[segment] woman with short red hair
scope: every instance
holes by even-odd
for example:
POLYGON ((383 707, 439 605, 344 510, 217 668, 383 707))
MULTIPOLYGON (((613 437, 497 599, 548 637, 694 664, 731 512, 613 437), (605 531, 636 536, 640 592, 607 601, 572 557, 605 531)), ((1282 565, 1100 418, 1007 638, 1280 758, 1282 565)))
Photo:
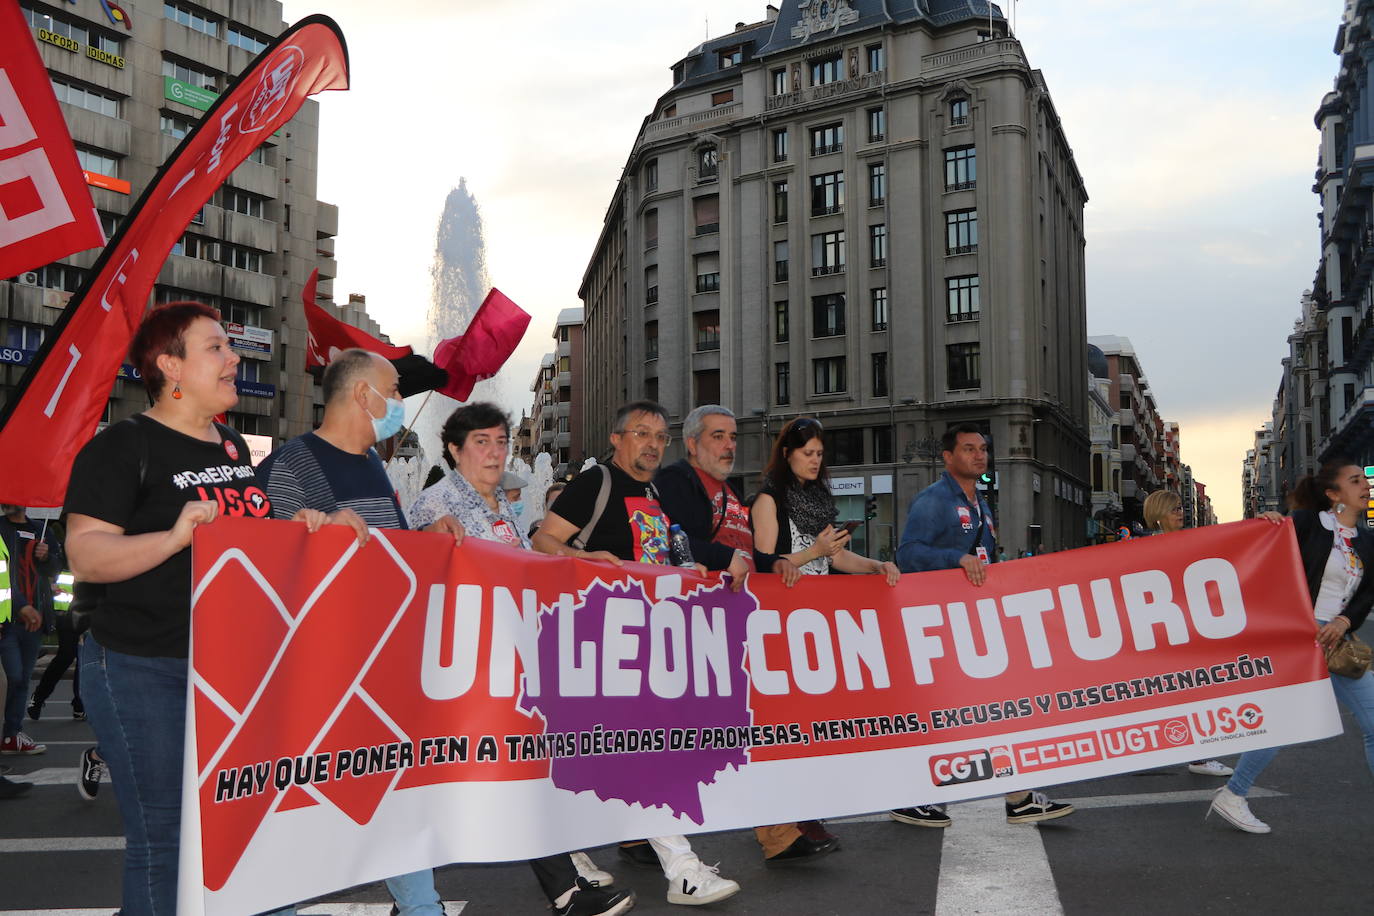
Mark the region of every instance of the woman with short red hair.
MULTIPOLYGON (((126 833, 122 916, 171 916, 176 908, 183 749, 191 595, 191 540, 194 529, 223 515, 267 518, 271 507, 256 479, 246 444, 238 433, 214 419, 237 404, 235 381, 239 357, 231 350, 217 310, 200 303, 184 302, 157 307, 147 314, 134 337, 129 358, 141 375, 153 405, 146 412, 106 428, 87 443, 76 458, 64 506, 68 519, 67 551, 72 571, 80 581, 104 585, 91 616, 91 628, 80 649, 83 700, 112 778, 126 833)), ((323 513, 305 510, 297 516, 315 530, 324 522, 323 513)))

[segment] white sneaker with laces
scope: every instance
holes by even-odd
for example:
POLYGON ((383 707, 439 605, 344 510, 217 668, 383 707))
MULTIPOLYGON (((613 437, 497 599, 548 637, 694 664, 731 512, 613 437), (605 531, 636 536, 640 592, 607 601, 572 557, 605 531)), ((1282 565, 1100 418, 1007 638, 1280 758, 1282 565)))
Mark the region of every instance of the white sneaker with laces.
POLYGON ((718 866, 706 866, 694 854, 690 860, 683 862, 669 877, 667 900, 669 904, 703 905, 719 901, 732 896, 740 890, 739 884, 732 880, 720 877, 718 866))
POLYGON ((1221 777, 1230 777, 1235 773, 1233 769, 1217 760, 1208 760, 1204 762, 1195 762, 1188 765, 1188 771, 1193 774, 1199 775, 1221 777))
POLYGON ((598 867, 588 854, 581 851, 569 853, 579 875, 591 882, 603 887, 608 887, 614 884, 614 875, 598 867))
POLYGON ((1253 815, 1248 806, 1247 798, 1237 795, 1224 786, 1217 790, 1207 815, 1214 811, 1231 824, 1242 831, 1255 834, 1267 834, 1271 832, 1271 827, 1253 815))

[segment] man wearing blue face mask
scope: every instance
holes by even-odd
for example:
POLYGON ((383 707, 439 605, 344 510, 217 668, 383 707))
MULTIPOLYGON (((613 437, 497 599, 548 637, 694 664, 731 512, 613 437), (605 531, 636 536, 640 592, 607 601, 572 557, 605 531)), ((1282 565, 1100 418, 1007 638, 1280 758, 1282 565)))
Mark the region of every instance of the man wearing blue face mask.
MULTIPOLYGON (((272 453, 257 469, 257 475, 270 495, 293 507, 291 515, 273 511, 273 518, 290 519, 297 509, 308 508, 329 513, 329 523, 348 524, 366 541, 368 527, 390 529, 409 528, 394 488, 373 445, 394 436, 403 427, 404 411, 396 368, 382 356, 360 349, 349 349, 338 354, 323 373, 324 419, 318 430, 294 438, 272 453)), ((443 912, 430 868, 386 881, 400 916, 437 916, 443 912)), ((452 516, 445 516, 423 530, 450 533, 461 540, 463 528, 452 516)), ((291 907, 273 913, 282 916, 295 912, 291 907)))

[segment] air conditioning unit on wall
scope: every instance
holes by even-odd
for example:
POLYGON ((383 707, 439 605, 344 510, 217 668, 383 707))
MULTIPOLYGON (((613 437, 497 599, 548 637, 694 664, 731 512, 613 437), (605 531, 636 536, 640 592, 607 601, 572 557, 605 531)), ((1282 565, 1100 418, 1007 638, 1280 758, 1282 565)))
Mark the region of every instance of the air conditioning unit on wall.
POLYGON ((39 286, 39 274, 35 271, 28 271, 19 275, 18 279, 20 284, 28 286, 39 286))

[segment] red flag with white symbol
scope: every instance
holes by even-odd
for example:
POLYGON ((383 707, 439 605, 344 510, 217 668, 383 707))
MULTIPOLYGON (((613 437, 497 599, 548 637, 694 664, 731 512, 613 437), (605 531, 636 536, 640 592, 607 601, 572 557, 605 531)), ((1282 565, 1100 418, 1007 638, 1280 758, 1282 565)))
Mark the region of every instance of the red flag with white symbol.
POLYGON ((449 373, 449 383, 438 391, 460 401, 466 401, 477 382, 494 376, 515 350, 530 322, 531 316, 494 287, 489 293, 463 334, 440 342, 436 347, 433 362, 449 373))
POLYGON ((307 369, 327 366, 338 352, 351 348, 360 348, 377 353, 389 360, 395 360, 412 354, 412 347, 387 344, 359 329, 345 323, 327 312, 316 300, 318 270, 314 270, 304 288, 302 296, 308 330, 308 339, 305 364, 307 369))
POLYGON ((342 34, 332 19, 318 14, 302 20, 273 41, 215 102, 156 175, 60 317, 0 416, 0 502, 43 507, 61 505, 75 455, 95 432, 123 358, 146 309, 153 283, 172 248, 189 222, 234 169, 280 127, 289 121, 310 94, 348 87, 348 60, 342 34), (44 461, 32 461, 34 443, 43 444, 44 461))
POLYGON ((47 72, 18 4, 10 0, 0 0, 0 67, 0 277, 15 276, 65 256, 102 245, 106 242, 89 190, 47 72))

